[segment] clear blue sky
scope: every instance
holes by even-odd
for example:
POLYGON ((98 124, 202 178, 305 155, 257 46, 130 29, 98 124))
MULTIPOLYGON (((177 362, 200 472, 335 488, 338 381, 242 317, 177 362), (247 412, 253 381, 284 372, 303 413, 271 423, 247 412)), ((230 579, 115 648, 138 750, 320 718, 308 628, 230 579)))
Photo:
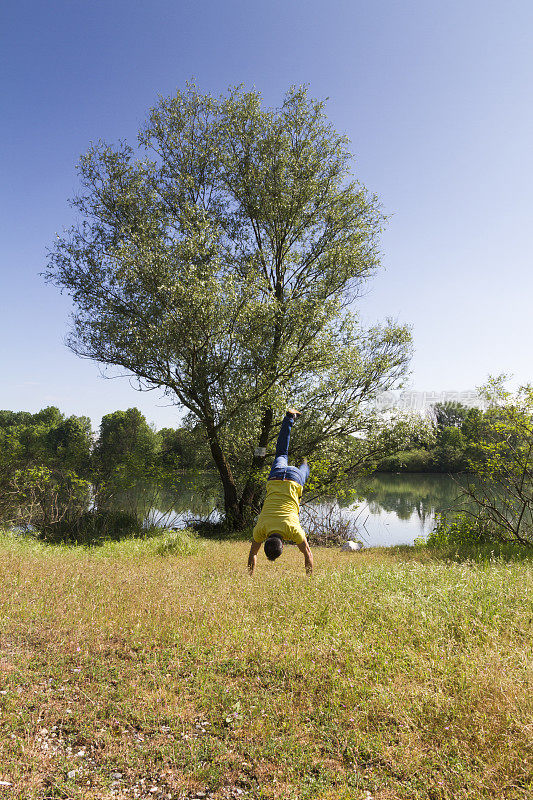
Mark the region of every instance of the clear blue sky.
POLYGON ((252 0, 4 0, 0 9, 1 141, 0 278, 1 408, 36 410, 53 403, 69 414, 89 414, 97 426, 103 413, 136 405, 158 426, 177 424, 177 410, 163 406, 156 393, 138 394, 125 379, 103 381, 96 364, 76 358, 62 343, 68 328, 69 302, 39 278, 48 245, 74 218, 66 200, 78 191, 75 164, 92 139, 133 139, 158 94, 168 95, 193 77, 202 89, 218 93, 239 82, 260 89, 268 105, 278 105, 290 84, 309 83, 313 96, 329 98, 328 113, 335 126, 351 138, 356 156, 356 176, 380 197, 391 220, 383 241, 383 268, 359 306, 366 321, 394 317, 413 326, 415 349, 411 387, 418 390, 472 389, 491 373, 512 372, 517 382, 532 381, 533 283, 531 262, 533 202, 533 49, 533 2, 525 0, 252 0))

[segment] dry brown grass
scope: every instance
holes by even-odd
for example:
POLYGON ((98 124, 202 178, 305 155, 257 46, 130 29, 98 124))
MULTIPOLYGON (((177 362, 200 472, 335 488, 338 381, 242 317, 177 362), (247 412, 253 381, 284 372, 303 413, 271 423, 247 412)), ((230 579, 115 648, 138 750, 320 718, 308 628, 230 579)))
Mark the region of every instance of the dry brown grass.
POLYGON ((6 540, 0 547, 0 779, 12 785, 0 788, 1 798, 193 798, 203 791, 209 798, 315 798, 395 800, 479 800, 489 798, 524 800, 533 796, 533 712, 531 685, 533 570, 530 563, 451 564, 419 561, 378 550, 349 555, 327 550, 315 553, 316 575, 306 580, 300 553, 289 547, 274 565, 261 558, 252 580, 244 573, 248 544, 209 542, 190 558, 156 557, 151 549, 131 551, 126 545, 91 552, 74 548, 25 547, 6 540))

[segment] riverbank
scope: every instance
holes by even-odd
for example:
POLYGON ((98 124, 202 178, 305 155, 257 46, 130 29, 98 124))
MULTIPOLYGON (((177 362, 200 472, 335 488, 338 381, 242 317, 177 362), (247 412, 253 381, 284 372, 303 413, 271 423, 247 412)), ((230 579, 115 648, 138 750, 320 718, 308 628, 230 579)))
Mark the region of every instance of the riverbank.
POLYGON ((533 571, 531 562, 451 562, 434 559, 425 549, 370 550, 350 556, 334 550, 316 550, 316 575, 308 581, 297 549, 289 547, 275 565, 260 558, 253 580, 244 573, 248 543, 193 542, 187 556, 166 555, 143 542, 116 543, 102 548, 27 546, 7 538, 0 540, 0 726, 0 796, 19 798, 239 798, 421 800, 476 800, 499 797, 524 800, 531 796, 533 756, 531 671, 533 571))

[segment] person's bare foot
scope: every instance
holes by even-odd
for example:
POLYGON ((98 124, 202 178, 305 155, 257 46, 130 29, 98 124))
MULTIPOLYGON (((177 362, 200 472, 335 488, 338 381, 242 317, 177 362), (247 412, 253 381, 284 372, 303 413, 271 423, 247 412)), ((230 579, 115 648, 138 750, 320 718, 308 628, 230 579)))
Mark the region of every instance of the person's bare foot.
POLYGON ((295 419, 301 416, 301 412, 293 408, 288 408, 287 410, 287 414, 293 416, 295 419))

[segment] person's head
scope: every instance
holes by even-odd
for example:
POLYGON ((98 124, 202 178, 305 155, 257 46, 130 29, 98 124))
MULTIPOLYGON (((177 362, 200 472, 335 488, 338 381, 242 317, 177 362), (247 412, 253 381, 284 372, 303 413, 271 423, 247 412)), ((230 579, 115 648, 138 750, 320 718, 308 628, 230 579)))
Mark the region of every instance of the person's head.
POLYGON ((267 539, 264 544, 264 549, 266 557, 270 560, 273 561, 278 558, 281 554, 283 549, 283 542, 280 536, 276 534, 271 534, 267 539))

